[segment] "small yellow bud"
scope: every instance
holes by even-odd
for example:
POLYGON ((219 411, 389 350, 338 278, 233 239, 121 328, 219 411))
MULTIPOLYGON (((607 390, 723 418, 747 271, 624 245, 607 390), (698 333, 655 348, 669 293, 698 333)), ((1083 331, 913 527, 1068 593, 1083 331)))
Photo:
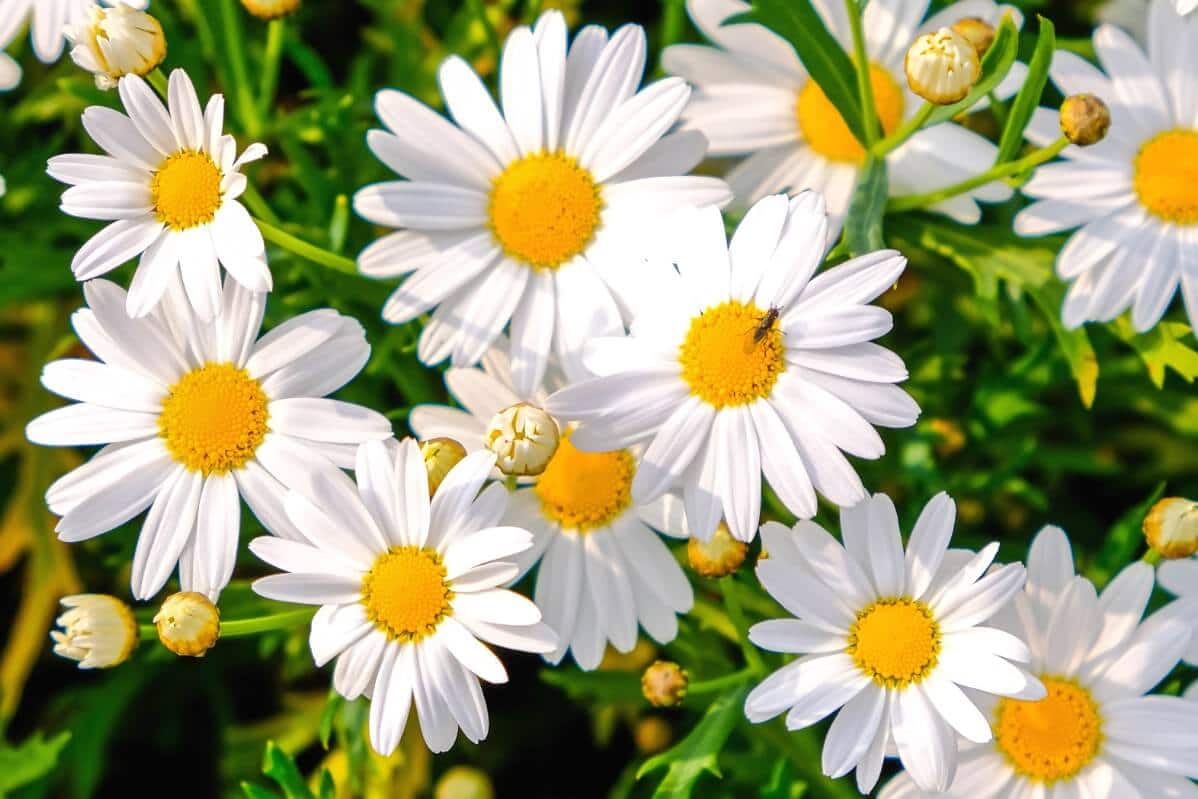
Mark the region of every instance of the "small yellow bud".
POLYGON ((966 437, 960 425, 951 419, 943 418, 932 418, 929 423, 931 429, 939 439, 934 446, 936 453, 942 457, 950 457, 963 449, 966 443, 966 437))
POLYGON ((1109 109, 1101 99, 1091 94, 1084 94, 1069 95, 1060 106, 1060 129, 1070 143, 1080 146, 1089 146, 1097 143, 1104 139, 1109 129, 1111 121, 1109 109))
POLYGON ((1169 497, 1160 500, 1152 507, 1143 522, 1142 529, 1149 545, 1167 559, 1188 558, 1198 553, 1198 503, 1188 499, 1176 497, 1169 497))
POLYGON ((673 738, 673 730, 669 723, 657 716, 646 716, 636 723, 633 733, 634 742, 639 753, 643 755, 652 755, 664 750, 669 746, 673 738))
POLYGON ((447 770, 437 782, 434 791, 434 799, 495 799, 495 793, 491 782, 486 773, 474 767, 459 765, 447 770))
POLYGON ((53 650, 57 655, 78 661, 80 669, 109 668, 125 662, 137 645, 139 638, 138 625, 131 609, 124 603, 113 596, 94 594, 65 596, 59 601, 67 610, 55 621, 63 630, 52 630, 50 634, 54 644, 53 650))
POLYGON ((687 550, 688 559, 692 569, 703 577, 718 578, 732 574, 743 564, 747 553, 747 544, 732 537, 726 524, 721 522, 709 541, 704 542, 692 537, 688 543, 687 550))
POLYGON ((499 412, 492 419, 485 434, 486 446, 497 455, 497 466, 504 474, 514 476, 534 476, 542 473, 557 450, 560 440, 558 427, 553 417, 543 410, 527 403, 518 403, 499 412))
POLYGON ((951 26, 952 30, 960 35, 974 47, 979 57, 984 56, 993 43, 996 37, 996 30, 992 25, 981 19, 974 17, 968 17, 957 21, 951 26))
POLYGON ((938 32, 922 35, 912 44, 906 54, 904 64, 908 85, 915 94, 934 104, 947 105, 958 102, 966 96, 980 77, 980 63, 977 50, 965 37, 949 28, 941 28, 938 32))
POLYGON ((441 437, 431 439, 420 444, 421 450, 428 476, 430 497, 434 494, 453 467, 467 456, 466 449, 454 439, 441 437))
POLYGON ((688 673, 675 662, 657 660, 644 671, 641 681, 642 692, 646 700, 656 707, 672 707, 678 705, 685 698, 689 681, 688 673))
POLYGON ((155 17, 121 3, 106 7, 93 4, 76 23, 67 25, 64 32, 72 47, 70 54, 73 61, 80 67, 94 74, 97 87, 103 90, 115 89, 120 78, 127 75, 145 76, 161 64, 166 54, 166 41, 162 27, 155 17))
POLYGON ((204 595, 196 592, 182 592, 168 596, 153 620, 157 628, 160 641, 169 650, 179 656, 202 657, 216 642, 220 633, 220 610, 204 595))
POLYGON ((301 0, 242 0, 242 4, 251 15, 262 19, 269 20, 281 17, 291 13, 298 9, 301 4, 301 0))

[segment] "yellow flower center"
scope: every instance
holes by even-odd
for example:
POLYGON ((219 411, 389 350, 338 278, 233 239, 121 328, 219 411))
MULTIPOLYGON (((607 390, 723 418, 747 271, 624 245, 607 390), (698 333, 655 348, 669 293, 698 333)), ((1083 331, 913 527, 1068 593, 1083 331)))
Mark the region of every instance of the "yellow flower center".
POLYGON ((152 177, 151 190, 157 220, 175 230, 184 230, 212 222, 222 202, 220 186, 222 177, 221 171, 206 153, 195 151, 180 151, 168 157, 152 177))
POLYGON ((716 408, 746 404, 769 395, 779 375, 785 369, 783 337, 776 317, 763 329, 769 314, 753 304, 732 300, 707 309, 693 319, 679 353, 682 374, 692 393, 716 408))
POLYGON ((549 520, 559 523, 563 528, 584 531, 609 524, 631 504, 631 486, 635 471, 635 459, 625 450, 602 452, 583 452, 573 446, 568 437, 563 437, 557 450, 539 479, 534 489, 541 502, 542 512, 549 520))
POLYGON ((446 570, 440 557, 435 551, 412 546, 394 548, 378 557, 362 584, 362 603, 365 607, 367 616, 375 626, 393 640, 406 641, 418 640, 434 632, 438 624, 451 613, 450 603, 454 595, 446 579, 446 570))
MULTIPOLYGON (((803 137, 816 152, 828 160, 859 165, 864 161, 865 150, 848 127, 840 113, 814 80, 808 80, 800 92, 796 108, 798 124, 803 137)), ((904 97, 902 89, 889 72, 876 64, 870 64, 870 77, 876 111, 885 134, 891 134, 901 123, 904 109, 904 97)))
POLYGON ((159 433, 172 457, 189 469, 207 474, 223 473, 240 468, 253 457, 268 431, 268 399, 259 382, 242 369, 230 363, 206 364, 188 373, 172 386, 164 402, 158 421, 159 433))
POLYGON ((495 180, 490 195, 488 211, 491 231, 506 254, 537 269, 555 269, 583 251, 591 241, 599 224, 602 201, 600 189, 590 174, 572 158, 561 153, 540 153, 512 162, 495 180))
POLYGON ((1198 132, 1189 130, 1173 130, 1158 135, 1142 146, 1134 161, 1134 188, 1143 206, 1152 214, 1166 221, 1182 225, 1198 224, 1198 132))
POLYGON ((1090 763, 1098 752, 1102 736, 1102 720, 1097 706, 1088 690, 1069 680, 1042 677, 1048 696, 1038 701, 1025 701, 1006 698, 997 704, 995 730, 996 744, 1016 772, 1033 781, 1048 783, 1071 779, 1090 763))
POLYGON ((923 603, 906 598, 891 598, 877 601, 860 612, 850 629, 848 653, 860 668, 879 684, 890 687, 901 688, 924 679, 936 666, 941 644, 940 629, 929 607, 923 603))

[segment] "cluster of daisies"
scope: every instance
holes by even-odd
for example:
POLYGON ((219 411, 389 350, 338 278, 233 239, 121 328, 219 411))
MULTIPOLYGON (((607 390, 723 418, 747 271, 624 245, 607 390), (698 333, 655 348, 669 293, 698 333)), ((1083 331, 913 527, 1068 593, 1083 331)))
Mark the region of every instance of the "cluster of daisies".
MULTIPOLYGON (((879 459, 885 448, 877 428, 910 428, 919 416, 902 358, 874 342, 892 328, 891 314, 872 303, 903 274, 905 257, 885 249, 820 268, 839 232, 865 151, 786 42, 758 24, 723 23, 749 6, 736 0, 689 0, 691 18, 715 46, 673 45, 662 58, 670 77, 642 86, 648 50, 643 29, 587 26, 570 38, 563 16, 551 11, 506 37, 499 72, 499 103, 464 59, 449 57, 437 73, 449 120, 401 91, 379 91, 368 147, 402 179, 361 188, 353 206, 369 222, 394 229, 359 255, 364 275, 402 280, 381 311, 390 323, 423 320, 417 354, 430 366, 449 360, 445 383, 458 406, 417 406, 402 441, 379 412, 328 397, 360 373, 371 353, 361 324, 331 309, 304 312, 259 335, 272 282, 263 235, 242 202, 246 165, 267 155, 261 143, 240 150, 225 128, 222 96, 201 103, 187 74, 175 70, 160 96, 137 72, 156 57, 152 47, 120 70, 110 28, 75 60, 112 80, 124 111, 90 107, 81 121, 102 153, 52 157, 65 214, 106 222, 72 260, 87 303, 71 320, 91 358, 52 361, 42 373, 45 388, 74 402, 29 422, 28 439, 47 446, 102 446, 90 461, 57 480, 45 495, 62 541, 84 542, 145 514, 132 562, 132 595, 148 601, 177 574, 180 589, 214 604, 236 570, 242 500, 266 530, 248 549, 279 571, 253 584, 264 598, 316 606, 310 650, 345 698, 370 698, 369 739, 380 753, 395 750, 413 709, 431 751, 485 738, 490 724, 480 684, 508 679, 492 645, 597 668, 607 647, 629 652, 641 631, 665 645, 694 601, 691 584, 663 537, 739 545, 762 537, 756 577, 791 617, 761 622, 747 632, 755 646, 797 657, 761 681, 744 702, 747 719, 802 729, 833 715, 821 768, 872 792, 888 756, 905 766, 883 797, 1198 797, 1198 703, 1151 692, 1183 658, 1198 664, 1198 563, 1183 544, 1158 581, 1180 598, 1144 619, 1157 578, 1148 564, 1131 565, 1101 591, 1075 572, 1066 535, 1046 527, 1023 564, 996 565, 997 543, 976 552, 950 547, 956 505, 942 493, 925 506, 904 545, 894 504, 864 486, 849 458, 879 459), (792 529, 760 520, 763 480, 799 521, 792 529), (724 179, 688 174, 708 155, 744 157, 724 179), (839 539, 811 521, 820 497, 840 509, 839 539), (102 277, 135 258, 128 289, 102 277), (720 208, 748 207, 731 239, 720 208), (509 588, 535 570, 531 600, 509 588)), ((1111 110, 1110 136, 1037 171, 1015 229, 1029 236, 1080 227, 1059 255, 1067 323, 1112 318, 1128 308, 1140 330, 1157 323, 1180 285, 1192 320, 1198 317, 1198 117, 1198 23, 1153 0, 1147 56, 1118 28, 1100 27, 1094 45, 1109 75, 1062 51, 1051 74, 1063 92, 1099 95, 1111 110)), ((871 85, 885 134, 915 118, 921 103, 903 84, 903 53, 913 37, 969 18, 995 23, 1007 10, 988 0, 965 0, 928 17, 922 0, 872 0, 863 16, 871 85)), ((926 193, 983 172, 996 156, 994 144, 950 121, 920 130, 888 156, 894 194, 926 193)), ((65 21, 153 33, 129 5, 77 10, 75 0, 0 0, 0 44, 8 43, 31 9, 38 57, 58 56, 65 21)), ((95 667, 124 660, 133 616, 101 597, 72 597, 55 650, 95 667)), ((1013 191, 998 180, 931 208, 965 224, 1013 191)), ((1169 537, 1198 525, 1198 508, 1177 499, 1154 522, 1169 537)), ((829 30, 849 47, 850 24, 839 4, 815 2, 829 30)), ((1053 113, 1041 109, 1027 135, 1041 145, 1058 139, 1053 113)), ((1018 89, 1017 69, 997 95, 1018 89)))

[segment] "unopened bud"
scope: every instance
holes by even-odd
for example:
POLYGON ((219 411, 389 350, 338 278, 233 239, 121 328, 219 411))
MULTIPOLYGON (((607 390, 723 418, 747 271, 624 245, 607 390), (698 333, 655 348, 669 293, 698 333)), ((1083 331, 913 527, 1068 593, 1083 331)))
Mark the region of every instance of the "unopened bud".
POLYGON ((747 544, 732 537, 726 524, 721 522, 709 540, 705 542, 693 537, 688 541, 687 551, 688 559, 692 569, 703 577, 718 578, 731 574, 741 567, 746 557, 747 544))
POLYGON ((434 791, 434 799, 494 799, 495 793, 490 780, 486 773, 474 767, 459 765, 447 770, 437 782, 434 791))
POLYGON ((993 43, 996 37, 996 31, 994 26, 983 20, 975 17, 968 17, 957 21, 951 26, 952 30, 968 41, 975 49, 979 58, 985 55, 993 43))
POLYGON ((1084 94, 1069 95, 1060 106, 1060 128, 1065 137, 1073 144, 1080 146, 1089 146, 1097 143, 1104 139, 1110 127, 1111 119, 1108 107, 1101 99, 1091 94, 1084 94))
POLYGON ((1149 545, 1167 559, 1188 558, 1198 553, 1198 503, 1188 499, 1176 497, 1169 497, 1160 500, 1152 507, 1143 522, 1142 529, 1149 545))
POLYGON ((965 37, 949 28, 942 28, 938 31, 920 36, 907 51, 904 64, 908 85, 915 94, 934 104, 947 105, 958 102, 966 96, 976 83, 980 74, 980 63, 977 50, 965 37))
POLYGON ((121 77, 128 75, 144 76, 160 66, 166 54, 166 41, 162 27, 155 17, 119 2, 111 7, 92 5, 77 22, 66 27, 64 33, 72 45, 71 58, 78 66, 94 74, 97 87, 103 90, 114 89, 121 77))
POLYGON ((658 707, 672 707, 678 705, 685 698, 689 681, 688 673, 675 662, 657 660, 644 671, 641 681, 642 692, 647 701, 658 707))
POLYGON ((467 456, 466 449, 454 439, 442 437, 431 439, 420 444, 422 454, 428 477, 430 497, 434 494, 453 467, 467 456))
POLYGON ((108 595, 84 594, 62 597, 61 604, 67 609, 55 622, 64 629, 51 631, 55 654, 77 661, 80 669, 111 668, 126 661, 138 643, 139 629, 131 609, 119 599, 108 595))
POLYGON ((242 0, 243 5, 249 13, 256 17, 266 20, 275 19, 294 12, 301 4, 301 0, 242 0))
POLYGON ((220 611, 205 595, 195 592, 182 592, 168 596, 153 620, 157 628, 160 641, 169 650, 178 656, 202 657, 217 641, 220 631, 220 611))
POLYGON ((669 723, 658 716, 646 716, 636 723, 633 733, 634 742, 639 753, 643 755, 652 755, 665 750, 673 740, 673 731, 669 723))
POLYGON ((486 446, 497 455, 497 466, 504 474, 514 476, 534 476, 542 473, 557 450, 560 440, 559 430, 553 417, 538 407, 525 403, 518 403, 499 412, 491 420, 485 435, 486 446))

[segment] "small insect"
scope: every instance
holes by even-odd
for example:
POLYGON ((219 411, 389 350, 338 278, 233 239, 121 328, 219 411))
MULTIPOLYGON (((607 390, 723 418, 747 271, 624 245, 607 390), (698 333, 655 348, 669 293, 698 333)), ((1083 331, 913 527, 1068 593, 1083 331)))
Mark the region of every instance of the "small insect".
POLYGON ((764 338, 776 322, 780 314, 781 308, 776 306, 770 306, 768 310, 764 313, 758 323, 754 328, 750 340, 746 342, 745 349, 746 354, 751 353, 764 338))

